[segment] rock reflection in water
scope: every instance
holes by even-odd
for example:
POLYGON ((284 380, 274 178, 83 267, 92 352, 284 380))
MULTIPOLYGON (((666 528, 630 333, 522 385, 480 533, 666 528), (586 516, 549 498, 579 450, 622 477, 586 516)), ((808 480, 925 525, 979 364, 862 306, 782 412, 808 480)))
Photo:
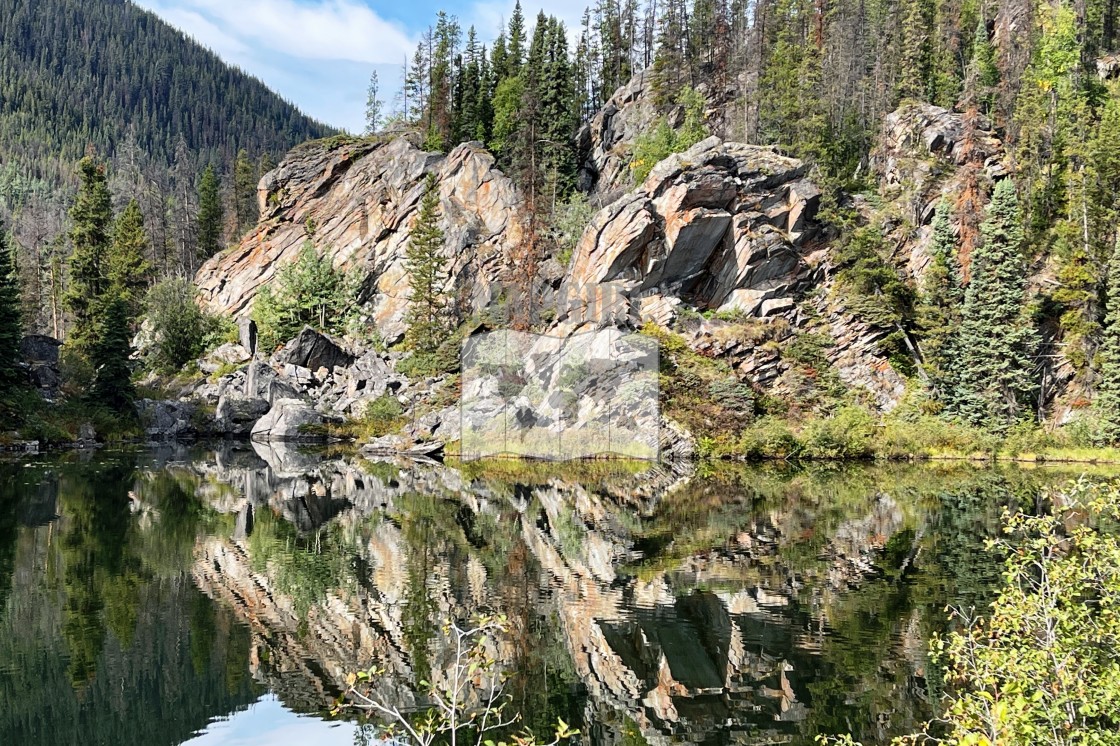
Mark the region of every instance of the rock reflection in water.
MULTIPOLYGON (((49 628, 58 640, 46 646, 69 676, 76 708, 113 709, 95 695, 117 669, 136 682, 179 664, 171 650, 135 649, 146 628, 197 652, 172 689, 147 687, 143 696, 174 708, 188 685, 206 691, 208 676, 224 677, 228 700, 206 699, 211 719, 242 707, 269 690, 296 712, 321 713, 337 698, 350 671, 376 666, 387 672, 376 683, 376 696, 404 708, 421 706, 417 681, 441 678, 452 655, 439 628, 444 621, 499 611, 510 620, 511 633, 496 652, 517 708, 536 732, 547 732, 558 716, 577 725, 590 743, 810 743, 816 733, 853 731, 866 742, 881 742, 927 718, 941 686, 925 662, 927 640, 942 624, 946 603, 984 603, 999 571, 981 545, 1006 503, 1033 499, 1043 484, 1065 478, 1059 473, 900 466, 807 471, 772 468, 722 468, 713 473, 683 479, 647 465, 595 464, 560 468, 499 462, 454 468, 434 463, 371 462, 257 445, 211 452, 174 451, 109 458, 112 463, 0 470, 21 499, 2 503, 0 518, 0 599, 14 645, 0 651, 0 672, 26 666, 32 643, 16 629, 49 628), (50 577, 60 572, 68 579, 61 589, 50 577)), ((70 711, 29 705, 10 681, 0 676, 0 695, 15 706, 0 729, 0 741, 70 711)), ((170 731, 144 743, 181 743, 170 731)))

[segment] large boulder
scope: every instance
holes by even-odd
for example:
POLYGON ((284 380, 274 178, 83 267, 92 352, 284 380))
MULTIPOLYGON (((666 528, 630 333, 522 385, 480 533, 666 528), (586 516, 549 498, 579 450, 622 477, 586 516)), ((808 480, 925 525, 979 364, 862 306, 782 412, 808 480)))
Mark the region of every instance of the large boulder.
POLYGON ((324 424, 325 420, 324 416, 307 403, 296 399, 280 399, 274 403, 268 413, 255 424, 250 432, 252 440, 262 442, 322 442, 327 438, 320 432, 315 432, 313 429, 324 424))
POLYGON ((48 401, 56 399, 60 394, 62 379, 59 365, 61 341, 48 336, 42 335, 27 335, 21 340, 20 351, 21 359, 26 367, 29 381, 48 401))
POLYGON ((197 408, 193 403, 186 402, 150 400, 146 399, 138 402, 136 406, 149 441, 162 442, 194 439, 198 434, 198 429, 196 424, 197 408))
POLYGON ((282 365, 289 365, 314 371, 323 368, 332 370, 336 367, 346 368, 354 362, 354 358, 328 336, 309 327, 305 328, 277 354, 276 361, 282 365))
POLYGON ((294 260, 308 240, 325 253, 337 268, 352 269, 367 278, 362 293, 369 323, 374 323, 388 342, 401 338, 409 294, 405 258, 411 227, 419 211, 427 174, 436 175, 440 190, 440 212, 452 294, 475 309, 483 308, 497 295, 495 285, 503 269, 504 259, 521 241, 524 214, 521 199, 511 180, 496 168, 494 159, 478 142, 459 145, 445 156, 424 152, 403 137, 386 142, 333 140, 306 144, 290 152, 278 168, 263 177, 258 188, 262 220, 237 247, 206 262, 195 277, 203 300, 212 310, 240 316, 250 307, 258 290, 274 281, 280 267, 294 260))
POLYGON ((242 345, 235 343, 227 343, 215 349, 199 360, 199 367, 202 372, 208 374, 213 374, 223 369, 247 363, 251 357, 249 353, 242 345))
POLYGON ((217 434, 232 436, 242 436, 250 434, 259 420, 268 413, 271 407, 268 401, 264 399, 239 396, 235 394, 228 394, 222 396, 219 400, 215 414, 214 430, 217 434))

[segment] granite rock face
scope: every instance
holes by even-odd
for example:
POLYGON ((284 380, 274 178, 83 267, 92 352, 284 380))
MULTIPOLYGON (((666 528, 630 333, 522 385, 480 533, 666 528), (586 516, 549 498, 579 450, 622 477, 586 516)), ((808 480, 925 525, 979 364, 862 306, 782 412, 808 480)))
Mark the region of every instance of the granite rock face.
POLYGON ((813 218, 819 205, 820 191, 806 178, 807 168, 801 161, 779 155, 770 148, 723 142, 713 137, 659 163, 640 187, 597 213, 577 248, 569 281, 576 288, 617 282, 628 294, 641 297, 664 296, 682 299, 696 307, 739 311, 752 316, 766 316, 789 308, 809 273, 804 260, 806 245, 814 233, 813 218))
POLYGON ((243 317, 251 307, 255 294, 274 279, 280 267, 294 260, 307 241, 330 257, 335 267, 359 269, 367 278, 361 295, 370 319, 389 342, 399 338, 404 332, 403 317, 409 292, 404 262, 411 226, 418 213, 427 174, 434 174, 439 182, 441 215, 453 295, 468 307, 481 308, 488 304, 501 269, 502 259, 521 238, 521 199, 511 180, 495 167, 494 158, 475 142, 456 146, 446 157, 424 152, 402 137, 386 142, 368 140, 311 142, 292 151, 277 168, 259 182, 260 223, 232 250, 210 259, 195 276, 203 300, 212 310, 243 317))

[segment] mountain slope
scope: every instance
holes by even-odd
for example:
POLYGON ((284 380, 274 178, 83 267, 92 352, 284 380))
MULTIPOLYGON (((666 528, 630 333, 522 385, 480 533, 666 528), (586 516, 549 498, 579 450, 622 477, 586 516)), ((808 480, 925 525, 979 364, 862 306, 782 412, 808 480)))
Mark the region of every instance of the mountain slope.
POLYGON ((223 63, 219 58, 155 16, 125 0, 0 0, 0 186, 13 190, 13 174, 18 174, 22 190, 65 183, 72 178, 73 166, 89 145, 111 157, 131 135, 139 152, 154 165, 172 163, 181 136, 192 171, 211 161, 227 162, 242 148, 254 156, 267 153, 278 157, 300 141, 332 134, 330 128, 305 116, 256 79, 223 63))

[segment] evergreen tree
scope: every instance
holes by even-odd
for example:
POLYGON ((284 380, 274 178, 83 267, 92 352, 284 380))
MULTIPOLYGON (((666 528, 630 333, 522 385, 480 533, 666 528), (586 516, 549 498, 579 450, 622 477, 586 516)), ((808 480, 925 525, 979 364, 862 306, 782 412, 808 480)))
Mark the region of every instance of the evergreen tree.
POLYGON ((956 349, 959 366, 957 390, 953 393, 951 409, 971 424, 1002 432, 1029 413, 1031 397, 1035 393, 1034 358, 1038 345, 1037 334, 1024 306, 1027 269, 1023 254, 1024 237, 1018 201, 1013 183, 1007 178, 997 184, 982 228, 983 240, 972 256, 971 279, 966 291, 959 336, 956 349))
POLYGON ((3 224, 0 222, 0 386, 5 389, 18 383, 23 379, 19 366, 22 335, 22 323, 19 278, 15 260, 15 250, 3 224))
POLYGON ((420 211, 412 227, 406 255, 406 269, 409 275, 410 293, 406 322, 408 326, 406 341, 410 347, 419 353, 434 353, 444 340, 448 329, 446 314, 447 301, 443 286, 446 279, 446 260, 443 254, 445 235, 439 224, 440 216, 440 200, 438 180, 431 173, 427 178, 420 211))
POLYGON ((517 0, 508 28, 506 50, 507 54, 504 69, 497 72, 503 77, 508 77, 516 75, 520 72, 525 59, 525 43, 527 38, 525 23, 525 19, 520 0, 517 0))
POLYGON ((85 156, 78 165, 80 187, 70 214, 72 225, 70 236, 73 250, 70 259, 70 282, 65 297, 65 303, 73 318, 68 344, 81 353, 88 353, 92 343, 97 337, 97 302, 107 289, 107 275, 105 263, 111 242, 112 210, 104 165, 92 156, 85 156))
POLYGON ((224 220, 224 210, 221 199, 218 180, 212 166, 208 165, 202 175, 199 186, 198 202, 199 206, 197 234, 200 259, 207 259, 216 254, 221 248, 221 239, 224 220))
POLYGON ((938 204, 932 227, 933 233, 930 251, 931 260, 924 279, 917 315, 917 325, 921 335, 923 357, 931 380, 938 394, 943 399, 956 388, 952 378, 953 366, 957 357, 952 347, 958 332, 963 292, 957 255, 957 242, 951 222, 951 207, 945 199, 938 204))
POLYGON ((1106 443, 1114 444, 1120 441, 1120 238, 1115 242, 1108 268, 1106 309, 1103 338, 1098 357, 1100 376, 1095 404, 1095 408, 1100 420, 1101 434, 1106 443))
POLYGON ((117 218, 114 227, 111 247, 107 256, 106 269, 109 292, 119 295, 124 301, 129 314, 130 323, 139 317, 150 278, 151 267, 146 258, 150 246, 139 205, 134 199, 125 208, 117 218))
POLYGON ((367 92, 367 98, 365 114, 365 135, 371 135, 376 134, 379 130, 382 122, 384 105, 379 96, 379 87, 378 74, 375 69, 371 74, 369 85, 367 92))
POLYGON ((94 377, 90 395, 93 400, 120 413, 130 413, 135 394, 131 379, 131 370, 129 362, 132 352, 130 344, 130 312, 125 297, 116 293, 110 293, 99 310, 96 338, 91 345, 90 361, 94 369, 94 377))
POLYGON ((257 185, 259 177, 253 164, 243 148, 237 155, 234 168, 234 189, 235 211, 237 222, 237 237, 239 238, 256 224, 259 216, 257 204, 257 185))
POLYGON ((927 0, 907 0, 905 14, 902 27, 902 58, 900 64, 898 91, 898 99, 929 100, 930 58, 930 27, 932 23, 932 9, 927 0))

